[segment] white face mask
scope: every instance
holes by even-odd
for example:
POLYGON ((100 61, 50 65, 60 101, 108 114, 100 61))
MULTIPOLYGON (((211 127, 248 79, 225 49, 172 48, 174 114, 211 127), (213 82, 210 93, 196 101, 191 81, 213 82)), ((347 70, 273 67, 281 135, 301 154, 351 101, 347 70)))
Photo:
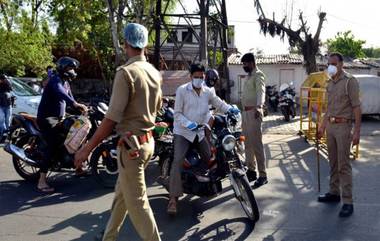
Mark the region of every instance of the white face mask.
POLYGON ((196 88, 201 88, 204 80, 201 78, 193 78, 192 83, 192 85, 196 88))
POLYGON ((337 67, 333 65, 329 65, 327 69, 327 72, 330 77, 332 77, 336 75, 338 70, 337 71, 337 67))

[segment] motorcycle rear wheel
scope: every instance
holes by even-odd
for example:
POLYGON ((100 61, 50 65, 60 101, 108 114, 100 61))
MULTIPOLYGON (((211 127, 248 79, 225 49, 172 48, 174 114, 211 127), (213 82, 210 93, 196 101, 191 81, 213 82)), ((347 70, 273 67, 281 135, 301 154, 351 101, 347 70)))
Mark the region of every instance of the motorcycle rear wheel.
POLYGON ((232 178, 233 178, 236 185, 236 188, 233 184, 233 189, 237 188, 239 190, 234 190, 236 197, 240 203, 244 211, 248 217, 252 222, 256 222, 260 219, 260 215, 257 203, 247 178, 246 175, 243 175, 235 171, 235 172, 232 173, 232 178), (238 197, 237 193, 241 193, 238 197))
POLYGON ((111 154, 111 146, 107 144, 102 144, 96 148, 93 152, 91 156, 90 162, 91 170, 92 174, 97 182, 106 188, 114 188, 117 180, 118 175, 117 164, 117 158, 111 154))
MULTIPOLYGON (((38 181, 40 175, 39 172, 39 168, 34 167, 29 165, 13 155, 12 159, 13 165, 15 169, 15 170, 21 177, 27 181, 34 182, 38 181)), ((28 143, 30 136, 26 135, 17 140, 15 143, 16 146, 25 150, 26 146, 28 143)))

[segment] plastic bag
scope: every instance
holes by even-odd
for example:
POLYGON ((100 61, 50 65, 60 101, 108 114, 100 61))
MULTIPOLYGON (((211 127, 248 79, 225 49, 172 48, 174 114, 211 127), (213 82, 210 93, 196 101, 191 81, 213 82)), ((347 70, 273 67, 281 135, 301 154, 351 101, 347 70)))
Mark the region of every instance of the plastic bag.
POLYGON ((79 116, 71 127, 64 143, 65 146, 67 150, 70 154, 74 154, 80 147, 85 140, 90 130, 91 126, 91 124, 88 118, 84 116, 79 116))

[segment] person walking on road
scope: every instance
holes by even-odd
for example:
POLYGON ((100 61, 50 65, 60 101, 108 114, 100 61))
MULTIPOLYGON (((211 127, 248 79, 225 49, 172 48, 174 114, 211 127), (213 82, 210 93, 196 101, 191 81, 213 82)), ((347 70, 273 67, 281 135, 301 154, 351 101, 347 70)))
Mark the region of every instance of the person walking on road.
POLYGON ((125 51, 129 59, 127 63, 117 69, 109 109, 104 119, 94 135, 85 146, 78 151, 75 156, 75 162, 78 167, 87 159, 92 150, 104 139, 110 135, 115 125, 117 133, 121 136, 118 148, 118 168, 119 174, 115 189, 115 195, 111 211, 111 215, 103 236, 104 241, 116 241, 120 229, 127 214, 141 238, 145 241, 155 241, 160 240, 159 232, 148 199, 146 187, 144 170, 153 154, 154 148, 154 141, 152 134, 155 124, 156 115, 162 104, 162 95, 161 86, 162 78, 159 72, 145 60, 144 50, 148 42, 148 30, 140 24, 131 23, 126 26, 124 34, 125 40, 125 51))
POLYGON ((254 54, 248 53, 242 56, 241 62, 243 63, 243 69, 248 75, 245 83, 241 101, 243 110, 242 119, 242 124, 243 132, 246 138, 245 154, 249 169, 247 172, 247 176, 250 182, 256 180, 254 184, 254 189, 268 183, 266 168, 266 159, 263 144, 262 135, 263 108, 265 101, 265 80, 266 78, 263 72, 257 68, 254 54), (256 167, 256 163, 259 175, 257 179, 256 167))
POLYGON ((361 115, 361 104, 359 98, 359 85, 357 80, 350 74, 343 70, 343 56, 338 53, 333 53, 329 56, 328 67, 327 71, 330 77, 327 86, 327 96, 328 100, 327 107, 327 111, 323 119, 323 122, 318 131, 318 138, 322 137, 325 131, 327 131, 327 141, 328 155, 330 166, 330 188, 329 192, 323 195, 319 196, 318 201, 326 203, 339 202, 343 198, 343 205, 339 215, 341 217, 347 217, 351 216, 354 210, 353 206, 352 187, 352 169, 349 156, 350 155, 351 143, 358 146, 360 139, 361 115), (354 130, 352 135, 352 126, 353 120, 355 121, 354 130))
POLYGON ((5 132, 9 129, 12 115, 12 106, 14 99, 12 95, 12 87, 10 83, 7 79, 5 75, 1 74, 0 77, 0 142, 3 142, 5 132))

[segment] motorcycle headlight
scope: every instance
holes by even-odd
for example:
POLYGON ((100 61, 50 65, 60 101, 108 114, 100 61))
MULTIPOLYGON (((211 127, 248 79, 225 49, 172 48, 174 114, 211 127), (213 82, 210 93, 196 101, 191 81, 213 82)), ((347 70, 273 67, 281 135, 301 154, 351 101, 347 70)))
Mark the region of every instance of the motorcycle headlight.
POLYGON ((228 135, 223 138, 222 143, 223 148, 227 151, 232 151, 234 148, 236 144, 236 140, 234 136, 230 135, 228 135))

